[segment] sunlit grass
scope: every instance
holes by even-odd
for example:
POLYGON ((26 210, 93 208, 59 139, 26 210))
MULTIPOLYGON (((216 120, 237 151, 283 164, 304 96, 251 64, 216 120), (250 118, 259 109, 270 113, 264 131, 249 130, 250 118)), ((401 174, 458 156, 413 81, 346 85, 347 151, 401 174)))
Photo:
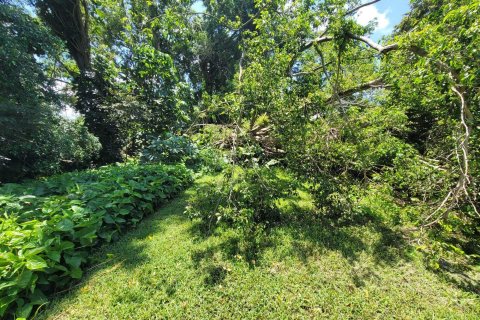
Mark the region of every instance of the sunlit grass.
MULTIPOLYGON (((296 223, 294 219, 284 226, 275 228, 261 241, 255 244, 255 252, 251 252, 252 244, 242 240, 236 230, 218 230, 208 237, 199 232, 196 224, 183 215, 187 197, 194 191, 190 190, 144 221, 120 241, 99 251, 96 256, 99 265, 93 268, 81 284, 60 295, 38 315, 37 319, 282 319, 324 318, 329 319, 478 319, 480 315, 480 297, 456 288, 425 269, 419 256, 389 230, 372 222, 361 226, 333 227, 316 223, 296 223)), ((301 191, 296 201, 302 211, 312 207, 307 191, 301 191)), ((287 203, 294 200, 287 200, 282 203, 286 211, 295 209, 287 203)), ((196 183, 206 182, 214 178, 205 177, 196 183)))

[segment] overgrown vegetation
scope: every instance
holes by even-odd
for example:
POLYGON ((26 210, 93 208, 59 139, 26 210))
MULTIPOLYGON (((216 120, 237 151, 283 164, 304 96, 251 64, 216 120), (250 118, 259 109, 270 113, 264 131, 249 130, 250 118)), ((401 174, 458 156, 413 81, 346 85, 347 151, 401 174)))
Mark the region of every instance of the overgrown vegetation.
POLYGON ((60 96, 54 94, 54 81, 47 73, 52 66, 48 63, 41 65, 35 60, 59 54, 60 42, 51 35, 47 29, 17 7, 0 3, 0 64, 2 71, 0 75, 0 182, 16 181, 41 175, 50 175, 69 169, 85 168, 94 160, 101 147, 97 139, 85 128, 81 119, 73 120, 62 119, 58 113, 61 106, 60 96))
MULTIPOLYGON (((325 246, 339 231, 348 241, 350 230, 367 226, 404 244, 407 250, 417 250, 429 270, 469 291, 478 292, 480 253, 479 156, 480 18, 480 0, 410 0, 410 10, 391 33, 378 40, 374 22, 360 24, 358 12, 381 1, 350 0, 154 1, 128 0, 38 0, 24 1, 0 0, 0 184, 0 226, 0 276, 0 309, 6 316, 27 316, 42 300, 46 284, 51 292, 80 276, 91 248, 113 240, 187 185, 193 176, 218 173, 217 178, 197 188, 187 201, 185 212, 203 238, 218 236, 217 232, 237 234, 251 268, 272 234, 291 228, 304 229, 329 226, 335 232, 312 242, 325 246), (74 246, 57 249, 65 240, 74 246), (301 207, 308 197, 308 209, 301 207)), ((225 276, 224 271, 214 268, 212 279, 225 276)))
POLYGON ((280 205, 280 211, 285 219, 256 245, 256 255, 252 255, 253 242, 245 240, 243 230, 220 227, 208 236, 198 231, 198 221, 192 221, 182 214, 187 199, 196 195, 196 188, 215 182, 220 177, 203 177, 196 186, 141 223, 139 227, 118 242, 103 248, 92 257, 98 263, 79 285, 73 288, 65 295, 57 295, 52 303, 40 310, 36 319, 86 319, 98 317, 111 318, 237 319, 321 318, 336 319, 352 318, 367 319, 379 317, 425 319, 437 318, 448 319, 477 319, 480 312, 479 295, 461 290, 425 269, 420 255, 395 235, 373 223, 340 226, 335 228, 328 224, 320 224, 315 221, 289 220, 299 214, 299 209, 310 213, 313 206, 312 199, 300 188, 300 194, 290 198, 296 206, 280 205))
POLYGON ((28 317, 35 306, 43 305, 47 302, 45 294, 50 294, 62 289, 76 279, 80 279, 93 251, 101 244, 110 242, 118 238, 126 228, 136 226, 145 216, 154 212, 161 204, 170 199, 191 182, 191 173, 183 166, 164 166, 160 165, 142 166, 125 165, 112 166, 84 172, 65 174, 25 185, 7 185, 1 188, 0 205, 3 215, 0 221, 0 317, 12 313, 18 318, 28 317))
POLYGON ((169 133, 166 137, 159 137, 150 141, 149 145, 143 150, 140 158, 142 162, 179 163, 177 162, 193 163, 197 160, 198 154, 198 150, 195 144, 193 144, 186 136, 176 136, 169 133))
POLYGON ((230 176, 223 182, 215 181, 200 188, 190 200, 190 205, 185 212, 193 219, 199 218, 204 225, 205 231, 211 231, 217 224, 223 224, 240 228, 247 234, 272 226, 281 221, 281 214, 278 207, 280 199, 284 198, 294 193, 295 189, 292 180, 284 178, 278 171, 263 169, 256 170, 252 169, 242 170, 241 168, 231 167, 224 174, 230 176))

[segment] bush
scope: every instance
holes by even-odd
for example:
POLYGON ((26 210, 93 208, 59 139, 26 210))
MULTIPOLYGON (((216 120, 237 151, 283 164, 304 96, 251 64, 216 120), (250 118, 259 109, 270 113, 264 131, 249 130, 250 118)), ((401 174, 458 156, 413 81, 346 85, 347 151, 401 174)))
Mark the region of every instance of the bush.
POLYGON ((191 172, 182 165, 172 166, 155 165, 141 166, 125 165, 123 166, 112 166, 85 172, 64 174, 42 181, 36 181, 23 185, 9 184, 0 189, 0 205, 3 215, 0 219, 0 318, 10 314, 19 317, 26 317, 31 313, 33 306, 44 304, 47 300, 45 295, 65 286, 73 280, 81 278, 85 266, 89 261, 89 256, 94 248, 101 244, 115 240, 125 228, 135 226, 146 215, 154 212, 156 208, 192 182, 191 172))
POLYGON ((215 172, 220 172, 227 167, 228 161, 226 157, 223 152, 219 150, 212 147, 206 147, 199 149, 198 156, 198 165, 202 171, 210 173, 215 172))
POLYGON ((0 182, 14 182, 27 178, 57 174, 65 170, 79 169, 86 168, 98 156, 101 146, 97 138, 90 133, 85 126, 82 118, 72 121, 64 119, 55 114, 55 110, 48 106, 33 106, 5 104, 0 103, 0 182))
POLYGON ((295 189, 290 181, 279 176, 275 170, 267 168, 243 169, 236 167, 231 167, 226 172, 228 178, 221 183, 213 182, 198 189, 196 193, 190 200, 185 213, 192 219, 198 218, 207 229, 220 224, 224 224, 228 226, 239 227, 245 231, 251 231, 259 227, 269 226, 281 221, 281 214, 277 201, 293 193, 295 189))
POLYGON ((141 153, 141 159, 142 163, 165 163, 169 164, 181 162, 190 163, 194 163, 197 157, 198 150, 195 144, 190 141, 188 137, 174 135, 168 132, 164 137, 160 137, 152 139, 149 145, 141 153))
POLYGON ((192 140, 200 146, 213 146, 219 148, 229 148, 232 142, 233 129, 229 126, 213 124, 206 124, 200 131, 192 136, 192 140))

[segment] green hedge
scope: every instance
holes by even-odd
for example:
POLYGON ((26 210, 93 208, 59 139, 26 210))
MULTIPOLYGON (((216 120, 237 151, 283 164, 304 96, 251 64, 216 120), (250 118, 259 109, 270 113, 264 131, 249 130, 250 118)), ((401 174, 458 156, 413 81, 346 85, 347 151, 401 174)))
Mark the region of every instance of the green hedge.
POLYGON ((35 307, 48 301, 46 296, 51 293, 82 277, 82 271, 89 262, 88 258, 93 248, 103 243, 114 241, 124 229, 134 226, 145 216, 155 211, 160 205, 183 189, 192 182, 192 173, 182 165, 171 166, 159 165, 138 166, 134 165, 107 166, 97 170, 65 174, 40 181, 36 181, 20 185, 4 185, 0 191, 0 317, 28 317, 35 307))

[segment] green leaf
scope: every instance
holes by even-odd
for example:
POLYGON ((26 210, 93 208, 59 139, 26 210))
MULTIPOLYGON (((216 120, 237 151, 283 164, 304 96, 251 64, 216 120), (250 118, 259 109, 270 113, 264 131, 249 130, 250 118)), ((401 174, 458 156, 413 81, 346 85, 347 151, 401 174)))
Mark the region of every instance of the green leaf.
POLYGON ((71 208, 74 213, 78 214, 82 214, 84 212, 84 208, 81 207, 76 205, 73 205, 71 208))
POLYGON ((36 288, 33 293, 29 296, 30 302, 30 304, 35 305, 41 305, 47 302, 48 302, 48 298, 45 295, 40 289, 36 288))
POLYGON ((74 267, 79 267, 82 261, 82 258, 78 256, 65 256, 64 258, 66 263, 71 266, 74 267))
POLYGON ((75 233, 75 237, 78 239, 85 238, 94 238, 98 228, 96 225, 91 226, 80 229, 75 233))
POLYGON ((17 309, 16 316, 17 316, 17 320, 23 318, 25 318, 26 319, 31 313, 33 306, 31 303, 28 303, 17 309))
POLYGON ((29 256, 31 257, 27 257, 26 266, 29 270, 39 270, 47 268, 48 266, 45 260, 39 256, 29 256))
POLYGON ((108 224, 114 224, 115 222, 112 217, 111 215, 107 214, 103 217, 103 220, 108 224))
POLYGON ((70 276, 75 279, 80 279, 82 277, 83 273, 83 271, 78 267, 73 267, 70 271, 70 276))
MULTIPOLYGON (((119 214, 122 215, 127 215, 131 212, 127 209, 121 209, 120 211, 119 209, 119 214)), ((128 203, 131 201, 126 202, 128 203)))
POLYGON ((0 252, 0 263, 4 263, 5 262, 9 263, 9 262, 17 260, 19 258, 16 255, 10 252, 0 252))
POLYGON ((73 249, 75 246, 72 242, 68 241, 62 241, 58 247, 59 249, 63 251, 71 249, 73 249))
POLYGON ((17 286, 17 282, 15 281, 4 281, 6 282, 1 282, 0 285, 0 290, 14 286, 17 286))
POLYGON ((53 251, 48 251, 46 254, 49 258, 56 262, 60 262, 61 254, 59 251, 51 250, 53 251))
POLYGON ((11 294, 3 297, 0 296, 0 316, 3 316, 11 303, 16 300, 17 295, 15 294, 11 294))
POLYGON ((46 249, 43 247, 37 247, 39 248, 30 249, 32 250, 27 250, 24 254, 25 257, 32 256, 36 255, 44 251, 46 249))
POLYGON ((69 219, 62 219, 57 225, 57 230, 67 232, 73 230, 74 227, 74 223, 69 219))
POLYGON ((16 281, 16 285, 22 289, 27 287, 28 286, 29 286, 30 281, 32 278, 33 272, 25 269, 17 278, 16 281))

